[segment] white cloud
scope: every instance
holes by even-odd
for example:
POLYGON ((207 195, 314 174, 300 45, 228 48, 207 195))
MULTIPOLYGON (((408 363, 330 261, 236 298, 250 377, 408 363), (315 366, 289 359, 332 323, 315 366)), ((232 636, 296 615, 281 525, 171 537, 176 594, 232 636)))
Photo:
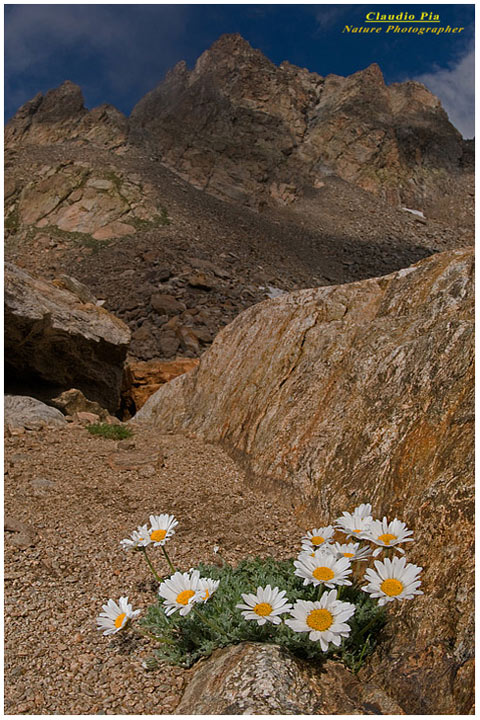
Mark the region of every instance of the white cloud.
POLYGON ((433 93, 438 96, 452 123, 462 134, 466 138, 472 138, 475 133, 474 111, 475 107, 474 97, 475 93, 475 70, 474 49, 472 46, 465 54, 447 68, 436 67, 430 72, 419 75, 411 79, 422 83, 433 93))

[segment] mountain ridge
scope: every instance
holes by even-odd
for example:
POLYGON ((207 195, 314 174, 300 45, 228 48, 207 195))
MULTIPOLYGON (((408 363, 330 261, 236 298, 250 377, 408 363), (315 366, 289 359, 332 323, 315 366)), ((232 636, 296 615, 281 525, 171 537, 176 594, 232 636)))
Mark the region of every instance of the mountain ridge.
POLYGON ((80 87, 69 81, 23 105, 5 128, 6 257, 30 272, 53 279, 60 274, 74 275, 130 325, 133 337, 130 353, 138 360, 200 355, 217 331, 240 311, 275 291, 342 283, 384 274, 408 265, 432 253, 473 243, 473 149, 448 122, 437 98, 416 83, 386 86, 379 66, 375 64, 348 77, 315 74, 285 61, 277 66, 237 34, 220 37, 189 70, 183 60, 170 70, 163 81, 139 102, 128 118, 109 104, 87 110, 80 87), (157 312, 151 302, 158 293, 170 296, 178 303, 173 317, 157 312), (192 260, 211 263, 225 275, 218 278, 210 266, 200 288, 192 260), (117 282, 134 274, 136 282, 117 282))

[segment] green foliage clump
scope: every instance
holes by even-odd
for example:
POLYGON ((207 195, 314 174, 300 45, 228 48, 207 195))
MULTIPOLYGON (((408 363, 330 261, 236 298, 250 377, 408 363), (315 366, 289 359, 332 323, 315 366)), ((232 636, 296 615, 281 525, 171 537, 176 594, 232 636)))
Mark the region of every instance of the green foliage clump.
MULTIPOLYGON (((102 249, 108 247, 112 241, 109 239, 101 240, 94 238, 91 234, 83 233, 76 233, 76 235, 81 235, 77 242, 92 250, 92 254, 96 254, 102 249)), ((70 235, 74 235, 71 232, 70 235)))
MULTIPOLYGON (((177 613, 166 617, 161 599, 149 608, 146 616, 140 624, 160 642, 160 649, 155 651, 157 659, 188 668, 201 657, 207 657, 217 648, 248 641, 277 644, 285 648, 297 657, 312 661, 323 661, 327 658, 339 660, 356 673, 377 645, 379 632, 386 623, 386 614, 369 595, 361 590, 357 584, 342 588, 341 600, 354 603, 357 609, 348 623, 352 630, 348 638, 344 639, 340 647, 323 652, 318 642, 309 641, 308 633, 296 633, 283 622, 277 626, 270 623, 260 626, 254 621, 247 621, 235 605, 243 602, 241 593, 255 593, 258 586, 264 587, 269 584, 285 591, 289 602, 294 604, 297 599, 316 601, 326 589, 303 584, 303 580, 294 574, 293 560, 279 561, 272 558, 251 558, 243 560, 236 568, 226 563, 222 566, 198 564, 200 575, 221 581, 218 589, 207 603, 196 606, 206 621, 201 622, 194 610, 183 618, 177 613)), ((153 658, 148 665, 153 668, 157 662, 153 658)))
POLYGON ((87 431, 93 435, 100 436, 109 439, 120 440, 130 438, 133 434, 131 428, 121 425, 111 425, 107 423, 94 423, 86 426, 87 431))
POLYGON ((20 221, 18 211, 18 209, 14 209, 5 219, 4 226, 5 230, 11 232, 15 232, 19 229, 20 225, 20 221))
POLYGON ((138 231, 152 229, 158 227, 171 225, 171 221, 168 215, 168 210, 164 207, 162 207, 160 213, 156 215, 150 220, 143 220, 139 218, 135 217, 129 217, 128 220, 129 224, 133 225, 138 231))
POLYGON ((168 215, 167 209, 164 207, 162 207, 159 221, 161 225, 170 225, 171 221, 168 215))

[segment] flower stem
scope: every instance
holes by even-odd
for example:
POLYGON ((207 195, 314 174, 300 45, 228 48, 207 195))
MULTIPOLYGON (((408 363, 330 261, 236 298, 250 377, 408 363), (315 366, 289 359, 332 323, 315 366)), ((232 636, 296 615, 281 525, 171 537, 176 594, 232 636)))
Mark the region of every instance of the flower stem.
POLYGON ((363 657, 364 657, 367 647, 368 635, 361 650, 360 656, 357 662, 353 671, 355 675, 358 673, 362 666, 363 657))
POLYGON ((169 639, 162 637, 156 635, 147 630, 144 630, 137 626, 132 627, 132 631, 140 635, 148 638, 157 642, 165 643, 175 645, 175 642, 169 639))
POLYGON ((362 635, 374 625, 378 618, 377 616, 374 616, 367 624, 366 626, 357 632, 357 635, 362 635))
POLYGON ((225 634, 215 623, 208 619, 194 607, 192 609, 195 614, 200 618, 200 620, 206 624, 217 633, 221 635, 225 634))
POLYGON ((161 547, 164 555, 169 565, 169 566, 173 573, 177 572, 176 571, 176 570, 170 559, 166 550, 164 546, 162 545, 161 547))
POLYGON ((146 561, 151 571, 155 578, 158 582, 162 582, 162 578, 158 575, 153 566, 147 553, 146 547, 142 547, 141 549, 144 555, 146 561))

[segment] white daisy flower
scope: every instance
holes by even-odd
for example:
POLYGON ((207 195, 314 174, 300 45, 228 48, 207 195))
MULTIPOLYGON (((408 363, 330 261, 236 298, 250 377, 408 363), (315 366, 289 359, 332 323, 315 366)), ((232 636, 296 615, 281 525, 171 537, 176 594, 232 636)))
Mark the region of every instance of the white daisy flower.
POLYGON ((370 503, 362 504, 354 508, 353 515, 361 517, 363 519, 370 517, 372 517, 372 507, 370 503))
POLYGON ((264 625, 267 621, 277 625, 281 623, 280 615, 291 610, 293 605, 285 599, 286 591, 280 591, 277 586, 272 589, 270 585, 266 585, 265 589, 261 587, 257 588, 256 594, 251 593, 241 594, 245 604, 237 604, 236 608, 242 610, 242 614, 246 620, 256 620, 259 626, 264 625))
POLYGON ((301 561, 307 558, 314 558, 318 555, 327 553, 337 557, 337 554, 335 550, 335 546, 329 543, 321 546, 317 549, 311 548, 303 550, 297 555, 297 560, 301 561))
POLYGON ((97 630, 103 630, 104 636, 116 633, 124 628, 130 620, 136 617, 140 614, 140 610, 133 611, 132 606, 128 601, 128 597, 120 597, 118 605, 113 599, 109 599, 106 605, 101 606, 104 612, 99 614, 97 618, 97 630))
POLYGON ((162 582, 158 590, 158 595, 164 599, 165 612, 168 617, 178 609, 182 616, 187 615, 191 610, 196 599, 197 592, 199 589, 199 570, 190 573, 188 572, 182 573, 177 571, 168 579, 162 582))
POLYGON ((367 532, 372 522, 372 516, 363 516, 359 514, 344 512, 342 516, 336 519, 336 528, 347 535, 348 537, 357 538, 363 538, 365 532, 367 532))
POLYGON ((366 569, 365 578, 369 583, 361 589, 371 594, 372 598, 379 598, 378 604, 383 605, 389 602, 396 600, 412 599, 415 595, 424 594, 418 587, 422 584, 418 577, 423 568, 406 562, 406 557, 399 558, 395 557, 391 559, 387 558, 383 561, 374 561, 376 571, 370 568, 366 569))
MULTIPOLYGON (((406 524, 396 518, 388 524, 386 516, 382 521, 377 520, 372 521, 368 531, 364 533, 363 538, 372 542, 379 546, 373 551, 373 556, 377 555, 381 552, 382 548, 395 546, 400 543, 413 541, 413 538, 408 537, 414 533, 406 528, 406 524)), ((404 550, 398 547, 394 549, 403 554, 404 550)))
POLYGON ((307 550, 311 548, 316 549, 324 544, 328 544, 333 536, 335 531, 332 526, 328 526, 324 527, 316 528, 309 531, 301 538, 302 545, 302 549, 307 550))
POLYGON ((358 560, 362 561, 368 559, 372 553, 370 548, 367 546, 361 547, 360 543, 346 543, 342 544, 337 542, 332 547, 332 552, 335 552, 338 557, 345 557, 351 561, 358 560))
POLYGON ((328 587, 332 588, 336 585, 351 585, 352 583, 347 579, 347 575, 351 573, 351 563, 346 557, 338 558, 330 552, 321 551, 317 551, 313 557, 306 557, 294 561, 295 571, 295 575, 304 578, 304 585, 312 584, 317 585, 323 583, 328 587))
POLYGON ((164 545, 166 542, 175 532, 174 528, 178 525, 178 522, 173 515, 163 514, 156 516, 152 514, 149 518, 151 526, 149 530, 149 535, 151 542, 155 545, 153 546, 164 545))
POLYGON ((135 530, 131 533, 130 538, 127 538, 120 541, 120 545, 126 550, 137 549, 141 547, 147 547, 151 542, 149 532, 147 525, 138 526, 137 530, 135 530))
POLYGON ((220 582, 219 580, 214 580, 210 578, 199 578, 198 583, 198 588, 194 602, 207 602, 215 591, 217 590, 220 582))
POLYGON ((284 620, 287 625, 296 632, 308 632, 310 641, 319 641, 323 651, 327 651, 330 642, 338 647, 343 639, 349 635, 351 628, 346 622, 355 612, 355 605, 337 600, 337 590, 331 590, 324 593, 318 602, 298 600, 291 612, 291 618, 284 620))

